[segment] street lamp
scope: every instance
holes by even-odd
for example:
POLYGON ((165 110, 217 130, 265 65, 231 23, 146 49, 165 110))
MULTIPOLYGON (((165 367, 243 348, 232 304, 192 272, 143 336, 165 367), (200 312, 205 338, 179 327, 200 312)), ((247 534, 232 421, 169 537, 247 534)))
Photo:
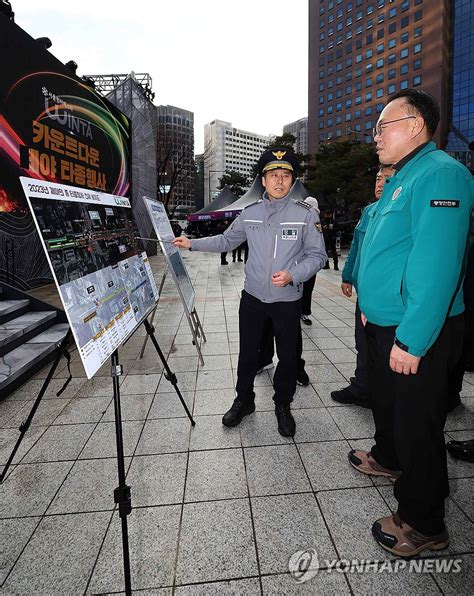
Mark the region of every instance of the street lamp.
POLYGON ((208 192, 209 204, 211 201, 211 186, 210 181, 212 172, 213 173, 226 173, 227 170, 209 170, 208 173, 208 192))

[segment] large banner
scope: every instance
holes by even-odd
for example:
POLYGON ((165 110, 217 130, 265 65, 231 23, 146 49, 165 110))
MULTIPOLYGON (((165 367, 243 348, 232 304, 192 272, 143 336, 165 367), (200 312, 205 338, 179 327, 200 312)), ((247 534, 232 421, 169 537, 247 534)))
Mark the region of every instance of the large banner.
POLYGON ((136 229, 129 200, 118 196, 22 177, 21 182, 63 303, 87 376, 91 377, 110 356, 131 334, 149 313, 158 299, 158 292, 146 253, 139 252, 136 237, 136 229))
POLYGON ((178 248, 171 243, 175 237, 165 209, 163 203, 144 197, 144 200, 163 253, 182 299, 189 313, 193 312, 194 306, 195 292, 178 248))
POLYGON ((48 51, 19 27, 0 14, 1 65, 0 74, 0 239, 13 243, 15 251, 14 272, 11 263, 0 262, 0 275, 10 273, 14 284, 25 287, 40 284, 47 269, 19 180, 20 175, 51 182, 61 183, 126 197, 130 191, 129 152, 130 120, 110 103, 95 92, 93 88, 77 77, 48 51))

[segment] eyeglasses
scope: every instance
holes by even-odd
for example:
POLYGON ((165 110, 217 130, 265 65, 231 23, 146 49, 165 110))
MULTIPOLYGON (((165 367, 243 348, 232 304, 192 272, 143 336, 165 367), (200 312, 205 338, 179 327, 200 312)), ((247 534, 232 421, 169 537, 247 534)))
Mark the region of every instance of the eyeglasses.
POLYGON ((383 132, 383 128, 387 125, 393 123, 398 122, 403 120, 416 118, 416 116, 411 115, 413 116, 408 116, 397 119, 391 121, 387 121, 376 125, 376 127, 372 129, 372 135, 375 140, 376 135, 377 136, 381 136, 383 132))

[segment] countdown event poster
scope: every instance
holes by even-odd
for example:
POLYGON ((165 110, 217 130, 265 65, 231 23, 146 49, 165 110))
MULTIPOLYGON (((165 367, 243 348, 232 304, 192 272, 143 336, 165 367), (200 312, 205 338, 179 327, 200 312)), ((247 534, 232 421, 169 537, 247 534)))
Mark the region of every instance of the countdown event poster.
MULTIPOLYGON (((3 57, 0 78, 0 237, 3 242, 10 240, 15 246, 15 271, 8 271, 15 276, 14 285, 29 287, 40 284, 48 269, 19 180, 20 176, 69 185, 126 197, 130 192, 129 150, 130 122, 128 118, 60 62, 38 42, 5 16, 0 13, 0 52, 3 57)), ((11 267, 11 263, 2 262, 0 256, 0 273, 11 267)))

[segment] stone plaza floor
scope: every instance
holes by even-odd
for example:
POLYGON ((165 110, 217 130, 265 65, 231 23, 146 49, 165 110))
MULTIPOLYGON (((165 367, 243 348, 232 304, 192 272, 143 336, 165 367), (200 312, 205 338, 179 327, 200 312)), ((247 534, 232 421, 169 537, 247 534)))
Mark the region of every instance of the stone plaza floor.
MULTIPOLYGON (((350 448, 370 448, 374 429, 371 411, 354 406, 342 406, 331 400, 330 391, 345 386, 355 367, 353 322, 355 302, 340 294, 340 274, 332 270, 319 273, 313 297, 313 326, 303 328, 305 358, 311 385, 298 388, 292 407, 298 428, 293 440, 278 435, 272 400, 271 370, 256 377, 257 411, 232 430, 221 426, 221 416, 233 402, 238 350, 238 302, 243 283, 243 263, 220 266, 219 255, 182 252, 196 291, 196 306, 208 340, 202 347, 206 365, 201 366, 172 280, 168 278, 155 316, 156 335, 197 424, 193 429, 172 386, 163 376, 161 363, 149 341, 143 359, 138 359, 145 333, 142 326, 118 353, 125 370, 120 382, 127 479, 131 487, 133 512, 128 516, 133 589, 148 594, 472 594, 474 581, 474 465, 448 458, 451 494, 446 503, 451 543, 446 551, 428 554, 422 558, 457 561, 451 572, 440 572, 429 562, 421 574, 405 568, 394 572, 394 559, 374 542, 370 529, 374 520, 389 513, 395 504, 392 484, 359 474, 347 463, 350 448), (299 550, 315 550, 321 571, 300 584, 288 573, 290 557, 299 550), (347 560, 379 562, 362 572, 342 572, 347 560), (326 561, 343 560, 329 573, 326 561)), ((113 502, 113 490, 118 484, 111 380, 108 363, 88 382, 76 350, 71 364, 74 378, 60 398, 55 395, 69 373, 63 360, 0 490, 0 593, 41 595, 114 593, 124 591, 120 524, 113 502)), ((0 403, 0 470, 18 437, 18 426, 29 412, 48 368, 0 403)), ((461 406, 447 418, 446 438, 467 439, 474 437, 474 373, 465 377, 461 406)))

